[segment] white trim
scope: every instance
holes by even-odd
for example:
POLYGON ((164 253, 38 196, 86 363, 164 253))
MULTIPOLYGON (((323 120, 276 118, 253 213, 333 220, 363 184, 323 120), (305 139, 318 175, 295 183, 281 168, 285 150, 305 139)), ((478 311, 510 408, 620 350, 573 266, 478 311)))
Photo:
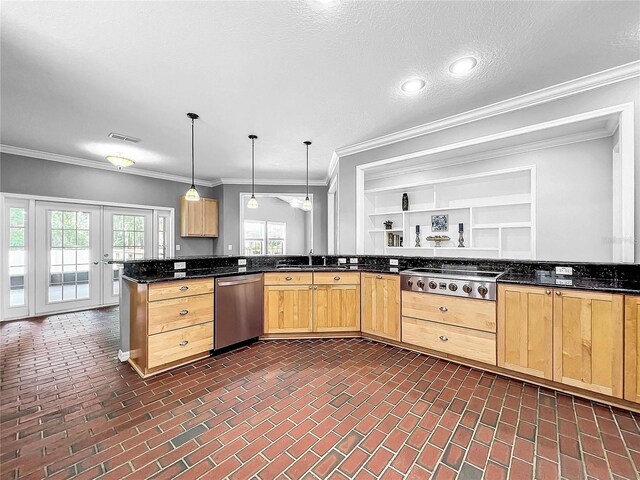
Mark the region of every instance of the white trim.
POLYGON ((367 180, 373 180, 411 174, 456 165, 467 164, 490 159, 497 158, 566 145, 604 138, 611 136, 617 127, 617 123, 615 123, 613 131, 608 128, 604 128, 547 139, 524 144, 511 146, 489 151, 466 155, 450 159, 445 159, 438 161, 433 161, 428 164, 395 169, 391 172, 367 173, 367 180))
MULTIPOLYGON (((293 186, 306 185, 306 179, 255 179, 255 185, 266 185, 270 186, 281 185, 291 185, 293 186)), ((221 178, 221 184, 225 185, 229 184, 236 185, 249 185, 253 182, 249 177, 248 179, 242 178, 221 178)), ((309 186, 327 186, 327 182, 324 180, 309 180, 309 186)))
POLYGON ((594 89, 640 76, 640 61, 634 61, 626 64, 575 79, 481 107, 397 132, 336 149, 328 170, 327 179, 331 177, 341 157, 347 156, 451 128, 506 113, 523 109, 581 93, 594 89))
POLYGON ((130 357, 130 351, 123 352, 122 350, 118 350, 118 360, 121 362, 127 362, 130 357))
POLYGON ((622 262, 635 262, 635 205, 634 201, 635 195, 635 186, 634 181, 635 177, 634 136, 634 111, 633 104, 621 111, 618 127, 619 131, 619 139, 621 175, 622 184, 620 189, 621 195, 621 204, 622 220, 621 224, 622 242, 622 262))

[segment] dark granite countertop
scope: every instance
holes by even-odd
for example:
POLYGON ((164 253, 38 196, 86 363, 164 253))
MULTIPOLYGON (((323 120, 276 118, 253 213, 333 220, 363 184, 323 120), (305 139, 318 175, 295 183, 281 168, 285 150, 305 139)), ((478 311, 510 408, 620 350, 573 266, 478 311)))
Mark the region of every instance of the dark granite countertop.
POLYGON ((529 273, 511 273, 507 272, 496 279, 500 283, 505 283, 529 285, 549 287, 604 291, 612 293, 627 294, 640 294, 640 279, 634 280, 625 280, 602 278, 595 278, 575 276, 562 276, 546 273, 533 272, 529 273))
POLYGON ((257 267, 222 267, 171 271, 150 273, 148 274, 142 273, 135 275, 123 275, 124 278, 137 283, 153 283, 170 281, 182 279, 213 278, 237 275, 267 273, 273 272, 286 273, 333 271, 354 271, 368 273, 391 274, 398 274, 403 269, 400 267, 390 267, 386 269, 372 267, 353 265, 348 265, 336 266, 314 266, 314 268, 305 268, 299 269, 293 268, 257 267))

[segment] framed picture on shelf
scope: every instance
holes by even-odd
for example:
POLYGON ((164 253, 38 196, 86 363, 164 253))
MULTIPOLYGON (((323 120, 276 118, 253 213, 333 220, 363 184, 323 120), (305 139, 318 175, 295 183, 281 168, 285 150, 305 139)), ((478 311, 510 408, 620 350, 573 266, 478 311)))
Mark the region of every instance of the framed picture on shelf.
POLYGON ((448 215, 431 215, 431 231, 436 232, 448 231, 449 228, 448 223, 448 215))

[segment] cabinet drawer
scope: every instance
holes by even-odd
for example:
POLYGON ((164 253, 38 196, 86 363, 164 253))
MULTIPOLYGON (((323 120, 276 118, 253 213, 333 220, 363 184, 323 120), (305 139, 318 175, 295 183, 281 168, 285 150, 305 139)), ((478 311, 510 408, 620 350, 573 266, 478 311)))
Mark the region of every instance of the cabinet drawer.
POLYGON ((208 351, 213 349, 213 322, 197 325, 154 335, 148 336, 148 368, 152 368, 180 360, 187 357, 208 351))
POLYGON ((314 284, 321 285, 347 285, 360 284, 360 273, 357 272, 334 271, 336 272, 314 272, 314 284))
POLYGON ((410 317, 480 330, 496 333, 496 303, 492 301, 461 298, 426 293, 402 291, 402 315, 410 317))
POLYGON ((148 334, 151 335, 186 327, 202 323, 213 321, 213 294, 200 295, 164 300, 153 302, 148 304, 148 334))
POLYGON ((280 272, 264 273, 264 285, 309 285, 313 283, 313 276, 312 272, 292 272, 280 272))
POLYGON ((150 285, 148 291, 148 299, 150 302, 154 301, 209 293, 213 293, 214 287, 214 283, 212 278, 207 279, 183 280, 176 281, 155 283, 150 285))
POLYGON ((496 338, 495 334, 411 318, 402 317, 402 342, 457 356, 474 360, 496 366, 496 338))

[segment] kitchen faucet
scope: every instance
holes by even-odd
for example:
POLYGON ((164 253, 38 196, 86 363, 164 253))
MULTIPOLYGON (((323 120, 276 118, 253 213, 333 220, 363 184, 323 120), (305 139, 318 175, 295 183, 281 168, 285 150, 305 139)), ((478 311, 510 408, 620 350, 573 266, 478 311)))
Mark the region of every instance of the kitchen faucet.
POLYGON ((308 265, 311 266, 313 265, 312 257, 313 251, 311 248, 308 255, 308 265))

